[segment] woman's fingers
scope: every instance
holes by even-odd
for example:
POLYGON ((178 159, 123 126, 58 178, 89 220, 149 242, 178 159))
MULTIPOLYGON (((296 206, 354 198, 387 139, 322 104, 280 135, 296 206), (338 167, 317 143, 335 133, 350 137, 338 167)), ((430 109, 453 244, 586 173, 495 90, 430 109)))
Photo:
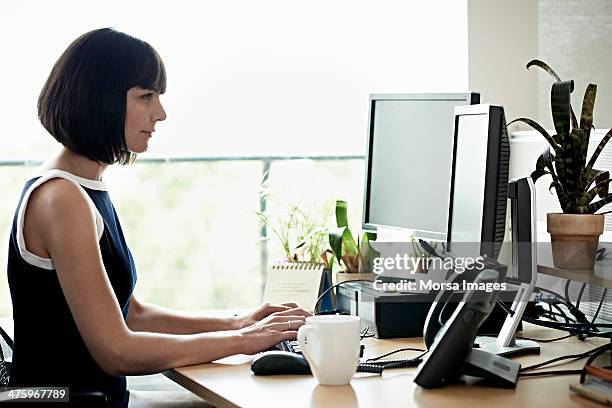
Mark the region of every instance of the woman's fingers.
POLYGON ((297 338, 297 331, 289 330, 281 333, 282 337, 282 341, 284 341, 288 340, 289 341, 298 339, 297 338))
POLYGON ((298 321, 302 322, 306 321, 304 316, 296 315, 288 315, 280 316, 276 315, 278 316, 271 316, 268 321, 267 323, 285 323, 291 321, 298 321))
POLYGON ((288 306, 283 305, 271 304, 263 304, 261 308, 262 312, 264 312, 269 315, 270 314, 278 312, 282 312, 293 308, 288 306))
POLYGON ((296 331, 306 323, 302 320, 289 320, 282 322, 274 322, 266 324, 266 328, 272 330, 283 332, 290 331, 296 331))
POLYGON ((294 315, 298 315, 306 317, 311 316, 312 316, 312 313, 300 308, 294 308, 274 313, 277 316, 294 315))

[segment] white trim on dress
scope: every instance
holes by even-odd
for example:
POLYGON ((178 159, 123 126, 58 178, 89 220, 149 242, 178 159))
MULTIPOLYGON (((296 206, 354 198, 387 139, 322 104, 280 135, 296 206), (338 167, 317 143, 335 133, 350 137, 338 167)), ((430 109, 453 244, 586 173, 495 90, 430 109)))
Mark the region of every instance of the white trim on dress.
POLYGON ((87 194, 82 187, 86 187, 90 189, 106 191, 107 189, 105 182, 83 178, 62 170, 52 169, 41 174, 39 179, 32 184, 25 193, 21 202, 18 212, 16 234, 18 248, 21 256, 27 263, 40 268, 50 270, 55 270, 53 260, 48 258, 43 258, 32 253, 27 250, 23 233, 25 211, 31 194, 38 187, 47 181, 54 178, 62 178, 73 182, 82 189, 90 205, 94 210, 96 220, 96 227, 98 242, 101 238, 104 231, 104 222, 101 215, 91 199, 87 194))

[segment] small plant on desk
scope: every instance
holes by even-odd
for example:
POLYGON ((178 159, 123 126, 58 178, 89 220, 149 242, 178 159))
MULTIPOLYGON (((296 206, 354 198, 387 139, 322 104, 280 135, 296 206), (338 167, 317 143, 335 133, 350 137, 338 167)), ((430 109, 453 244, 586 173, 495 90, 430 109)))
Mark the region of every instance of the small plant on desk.
POLYGON ((335 208, 336 222, 336 227, 329 230, 328 235, 330 250, 323 254, 324 261, 330 270, 332 270, 335 258, 345 270, 336 274, 338 283, 345 280, 368 279, 372 280, 376 277, 372 270, 374 258, 378 257, 379 253, 373 249, 369 242, 371 240, 376 239, 376 234, 369 232, 365 232, 360 236, 355 237, 348 226, 348 214, 346 201, 337 200, 335 208), (330 252, 333 256, 331 257, 327 256, 330 252))

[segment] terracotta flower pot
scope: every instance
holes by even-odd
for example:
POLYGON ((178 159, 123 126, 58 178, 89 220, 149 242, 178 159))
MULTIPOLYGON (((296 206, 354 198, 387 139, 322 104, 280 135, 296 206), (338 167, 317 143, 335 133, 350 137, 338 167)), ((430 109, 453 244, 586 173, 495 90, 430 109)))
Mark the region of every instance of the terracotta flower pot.
POLYGON ((558 268, 569 269, 593 269, 595 261, 599 237, 603 233, 604 227, 604 215, 600 214, 571 214, 549 213, 547 216, 547 230, 551 236, 552 250, 554 266, 558 268))

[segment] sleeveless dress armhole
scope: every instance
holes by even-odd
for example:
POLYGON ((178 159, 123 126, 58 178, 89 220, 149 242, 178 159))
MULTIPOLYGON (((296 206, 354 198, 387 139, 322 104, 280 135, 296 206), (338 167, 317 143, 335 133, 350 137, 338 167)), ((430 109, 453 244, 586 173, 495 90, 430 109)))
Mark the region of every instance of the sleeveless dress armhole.
POLYGON ((49 270, 54 270, 53 259, 45 258, 36 255, 28 251, 26 247, 23 231, 25 213, 29 199, 33 191, 48 180, 55 178, 61 178, 66 179, 74 183, 83 191, 90 206, 94 210, 95 216, 96 229, 98 241, 101 239, 104 231, 104 222, 102 217, 92 200, 86 192, 81 184, 88 188, 101 189, 102 183, 91 180, 84 179, 64 171, 55 169, 44 173, 31 185, 25 193, 19 207, 18 212, 16 234, 16 239, 19 252, 24 261, 34 266, 49 270))

